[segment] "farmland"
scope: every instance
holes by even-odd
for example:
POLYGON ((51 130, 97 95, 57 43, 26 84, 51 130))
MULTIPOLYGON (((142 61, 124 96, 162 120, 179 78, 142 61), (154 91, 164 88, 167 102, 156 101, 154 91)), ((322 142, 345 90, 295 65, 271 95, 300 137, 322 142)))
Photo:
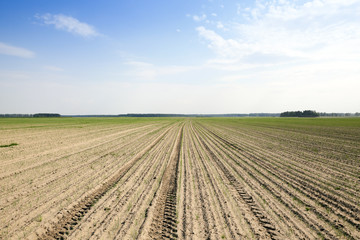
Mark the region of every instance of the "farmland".
POLYGON ((0 119, 0 217, 0 239, 360 239, 360 118, 318 118, 314 119, 290 118, 131 118, 36 118, 20 119, 0 119))

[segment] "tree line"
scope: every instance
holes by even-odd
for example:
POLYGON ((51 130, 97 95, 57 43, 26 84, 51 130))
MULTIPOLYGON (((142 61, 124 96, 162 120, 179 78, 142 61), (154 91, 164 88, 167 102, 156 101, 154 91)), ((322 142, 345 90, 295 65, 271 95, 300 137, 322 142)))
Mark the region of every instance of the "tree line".
POLYGON ((235 113, 231 114, 152 114, 131 113, 127 114, 121 114, 116 116, 121 117, 278 117, 281 115, 278 113, 260 113, 240 114, 235 113))
POLYGON ((304 111, 290 111, 284 112, 280 114, 280 117, 318 117, 321 115, 315 111, 310 110, 306 110, 304 111))
POLYGON ((360 117, 360 112, 352 113, 331 113, 321 112, 319 113, 321 117, 360 117))
POLYGON ((0 114, 0 118, 16 118, 51 117, 320 117, 360 117, 360 112, 352 113, 332 113, 318 112, 310 110, 306 110, 304 111, 289 111, 281 113, 259 113, 239 114, 235 113, 231 114, 146 114, 134 113, 114 115, 61 115, 57 113, 47 113, 25 114, 0 114))
POLYGON ((30 118, 49 117, 61 117, 61 115, 57 113, 37 113, 35 114, 0 114, 0 117, 3 118, 30 118))

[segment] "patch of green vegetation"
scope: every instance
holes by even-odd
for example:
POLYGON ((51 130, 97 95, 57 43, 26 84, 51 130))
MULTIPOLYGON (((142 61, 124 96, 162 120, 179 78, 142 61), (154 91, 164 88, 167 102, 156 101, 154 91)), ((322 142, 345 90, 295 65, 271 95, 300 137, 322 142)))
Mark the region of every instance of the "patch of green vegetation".
POLYGON ((42 222, 42 216, 40 215, 38 215, 35 219, 36 222, 42 222))
POLYGON ((311 150, 313 151, 311 152, 319 153, 319 149, 315 147, 314 146, 311 150))
POLYGON ((0 145, 0 148, 4 148, 9 147, 16 146, 19 144, 17 143, 12 143, 10 144, 4 145, 0 145))
MULTIPOLYGON (((184 118, 160 117, 152 117, 154 118, 145 117, 64 117, 58 118, 0 118, 0 130, 7 129, 25 129, 40 128, 44 129, 51 128, 78 129, 79 131, 95 125, 98 126, 110 126, 125 125, 168 122, 169 124, 177 122, 184 121, 184 118)), ((303 129, 311 131, 318 127, 337 128, 345 129, 358 128, 360 127, 360 118, 348 118, 344 117, 332 118, 291 118, 269 117, 232 117, 222 118, 215 117, 211 118, 192 118, 197 122, 207 122, 211 123, 247 127, 263 127, 270 128, 293 129, 303 129)))
POLYGON ((230 117, 228 118, 197 118, 197 120, 211 122, 224 123, 240 125, 249 125, 268 126, 286 128, 298 127, 313 126, 340 127, 360 127, 360 118, 348 118, 344 117, 330 118, 326 117, 322 118, 291 118, 269 117, 230 117))
POLYGON ((298 198, 295 196, 293 196, 293 200, 299 204, 300 205, 305 205, 303 201, 302 201, 298 198))
POLYGON ((61 117, 59 118, 0 118, 0 130, 7 129, 24 129, 41 128, 45 129, 50 128, 55 129, 64 128, 66 129, 71 128, 80 130, 81 128, 85 129, 90 126, 95 126, 93 125, 101 126, 114 125, 112 126, 120 125, 139 124, 146 123, 167 122, 172 123, 184 120, 183 118, 157 117, 152 118, 146 117, 86 117, 61 117))
POLYGON ((129 212, 132 208, 132 206, 133 206, 131 202, 130 201, 127 207, 127 211, 129 212))

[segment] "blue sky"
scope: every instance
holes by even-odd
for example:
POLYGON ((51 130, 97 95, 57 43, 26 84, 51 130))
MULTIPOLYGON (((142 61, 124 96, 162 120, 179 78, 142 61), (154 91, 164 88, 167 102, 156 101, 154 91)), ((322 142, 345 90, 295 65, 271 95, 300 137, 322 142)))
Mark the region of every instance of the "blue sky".
POLYGON ((146 113, 230 113, 275 112, 310 109, 329 112, 360 112, 360 0, 293 0, 226 1, 210 0, 196 1, 184 0, 163 1, 133 0, 111 1, 41 1, 2 0, 0 4, 0 113, 58 112, 62 114, 112 114, 141 112, 146 113))

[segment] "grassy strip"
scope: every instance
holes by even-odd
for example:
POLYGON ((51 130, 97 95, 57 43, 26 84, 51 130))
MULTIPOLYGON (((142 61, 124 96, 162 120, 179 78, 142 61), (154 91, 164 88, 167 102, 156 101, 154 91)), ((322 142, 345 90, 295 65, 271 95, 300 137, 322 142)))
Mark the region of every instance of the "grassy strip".
POLYGON ((0 145, 0 148, 10 147, 15 146, 19 145, 17 144, 19 143, 10 143, 12 144, 4 145, 0 145))

